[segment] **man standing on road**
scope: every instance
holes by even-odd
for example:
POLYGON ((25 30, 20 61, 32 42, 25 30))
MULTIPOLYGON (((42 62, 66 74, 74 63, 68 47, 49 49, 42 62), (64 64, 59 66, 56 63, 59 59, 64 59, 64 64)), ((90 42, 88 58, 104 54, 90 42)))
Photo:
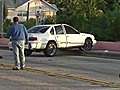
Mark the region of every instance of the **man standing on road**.
POLYGON ((11 26, 10 26, 6 34, 9 36, 11 36, 12 46, 14 59, 15 61, 15 67, 12 69, 15 70, 24 69, 25 67, 25 61, 24 48, 25 44, 28 40, 28 33, 25 26, 23 24, 19 24, 19 20, 18 17, 14 17, 13 19, 13 23, 15 23, 11 26))

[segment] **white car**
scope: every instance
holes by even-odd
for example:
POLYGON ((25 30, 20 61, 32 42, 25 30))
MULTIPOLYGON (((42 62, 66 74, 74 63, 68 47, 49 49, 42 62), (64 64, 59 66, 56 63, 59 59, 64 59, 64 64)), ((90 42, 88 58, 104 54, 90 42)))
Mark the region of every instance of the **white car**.
MULTIPOLYGON (((29 44, 27 45, 25 45, 25 54, 27 55, 31 55, 33 51, 43 51, 45 56, 47 56, 51 57, 55 55, 57 50, 58 49, 75 48, 79 48, 80 50, 87 51, 91 50, 92 46, 96 44, 97 41, 96 41, 94 36, 90 34, 82 33, 77 30, 71 26, 66 24, 53 24, 49 25, 40 25, 34 26, 28 30, 29 36, 29 44)), ((9 45, 9 49, 12 49, 11 44, 10 42, 9 45)))

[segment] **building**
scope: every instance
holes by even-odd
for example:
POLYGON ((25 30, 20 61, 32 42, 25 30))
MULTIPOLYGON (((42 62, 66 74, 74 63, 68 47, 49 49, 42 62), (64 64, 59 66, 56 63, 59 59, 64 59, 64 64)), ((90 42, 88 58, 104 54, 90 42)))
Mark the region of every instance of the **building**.
POLYGON ((28 14, 29 18, 36 18, 36 15, 39 15, 42 20, 48 17, 50 17, 56 15, 56 13, 58 10, 56 6, 57 5, 51 4, 49 3, 44 0, 17 0, 16 4, 15 2, 14 4, 13 0, 6 0, 7 5, 8 9, 8 14, 7 18, 10 19, 11 19, 15 16, 18 16, 20 20, 21 21, 25 21, 27 20, 27 16, 28 14))

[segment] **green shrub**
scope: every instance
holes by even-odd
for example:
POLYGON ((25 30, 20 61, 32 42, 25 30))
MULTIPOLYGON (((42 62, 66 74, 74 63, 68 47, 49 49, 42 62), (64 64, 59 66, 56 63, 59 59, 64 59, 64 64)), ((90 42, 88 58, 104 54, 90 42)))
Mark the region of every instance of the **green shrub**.
POLYGON ((89 27, 91 33, 95 34, 98 40, 107 41, 120 41, 120 12, 118 11, 107 11, 106 13, 99 17, 95 18, 91 20, 91 24, 89 24, 89 25, 90 29, 89 27))
POLYGON ((56 16, 52 16, 54 17, 50 17, 45 20, 45 24, 52 24, 56 23, 56 16))
POLYGON ((11 24, 12 26, 12 23, 10 19, 5 19, 4 22, 3 28, 3 32, 6 32, 8 29, 11 24))
MULTIPOLYGON (((36 19, 30 18, 32 19, 27 20, 29 21, 19 22, 20 23, 25 25, 27 29, 31 28, 31 27, 36 25, 36 19)), ((4 22, 3 29, 5 31, 3 31, 5 34, 8 29, 10 25, 11 26, 13 24, 10 19, 6 19, 4 22)))
POLYGON ((25 25, 27 29, 31 28, 31 27, 36 25, 36 19, 32 18, 31 17, 28 21, 20 22, 21 23, 25 25))

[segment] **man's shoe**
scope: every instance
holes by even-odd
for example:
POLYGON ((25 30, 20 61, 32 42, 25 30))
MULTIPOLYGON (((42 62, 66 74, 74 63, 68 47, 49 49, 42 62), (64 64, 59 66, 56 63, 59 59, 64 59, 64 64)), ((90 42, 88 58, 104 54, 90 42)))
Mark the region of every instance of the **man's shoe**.
POLYGON ((19 70, 19 68, 15 67, 14 66, 13 70, 19 70))
POLYGON ((24 67, 19 68, 22 70, 23 70, 26 68, 24 67))

